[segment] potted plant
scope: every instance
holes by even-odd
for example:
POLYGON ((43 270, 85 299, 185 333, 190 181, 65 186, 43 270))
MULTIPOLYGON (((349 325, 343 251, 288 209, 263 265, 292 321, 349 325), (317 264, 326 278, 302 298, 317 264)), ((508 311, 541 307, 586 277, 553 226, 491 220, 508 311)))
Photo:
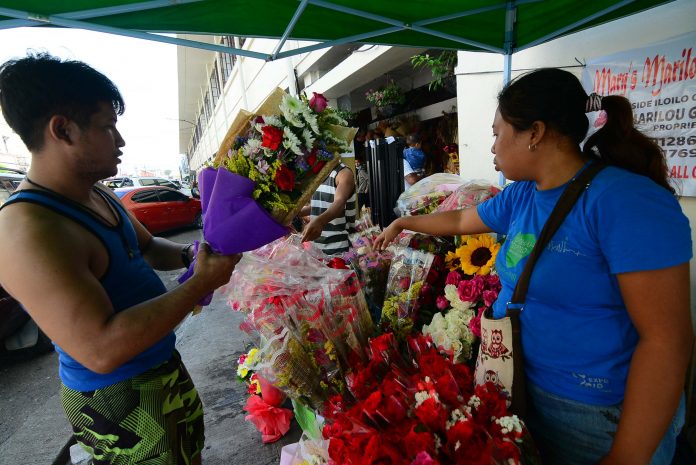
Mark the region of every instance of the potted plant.
POLYGON ((371 89, 366 92, 365 96, 367 101, 376 107, 378 112, 384 116, 390 116, 396 113, 396 112, 401 105, 405 103, 405 95, 402 89, 391 79, 387 85, 376 90, 371 89))
MULTIPOLYGON (((457 52, 453 50, 446 50, 435 56, 427 53, 416 55, 411 57, 411 63, 414 68, 426 67, 430 69, 433 78, 429 85, 429 90, 435 90, 442 87, 448 87, 449 91, 449 78, 454 76, 454 69, 457 63, 457 52)), ((456 87, 452 88, 456 91, 456 87)))

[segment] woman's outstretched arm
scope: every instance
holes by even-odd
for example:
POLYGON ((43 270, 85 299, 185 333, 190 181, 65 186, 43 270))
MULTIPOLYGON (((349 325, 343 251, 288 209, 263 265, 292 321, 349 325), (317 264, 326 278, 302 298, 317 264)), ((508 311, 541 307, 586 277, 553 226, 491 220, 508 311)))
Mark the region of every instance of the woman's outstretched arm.
POLYGON ((374 245, 375 249, 385 249, 397 235, 404 229, 436 236, 447 236, 467 234, 474 234, 491 232, 491 229, 483 223, 479 216, 476 207, 466 209, 436 213, 427 215, 407 216, 401 217, 393 221, 376 239, 374 245))

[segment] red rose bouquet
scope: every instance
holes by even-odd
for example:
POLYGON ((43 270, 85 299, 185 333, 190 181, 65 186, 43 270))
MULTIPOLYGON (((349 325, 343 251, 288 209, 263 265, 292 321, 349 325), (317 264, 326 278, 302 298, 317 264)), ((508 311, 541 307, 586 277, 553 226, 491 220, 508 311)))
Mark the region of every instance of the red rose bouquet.
POLYGON ((430 339, 421 335, 408 336, 401 351, 393 334, 386 333, 370 341, 369 359, 367 363, 354 369, 348 383, 353 399, 343 396, 335 396, 329 400, 324 410, 327 421, 323 429, 324 437, 329 440, 330 463, 338 465, 388 464, 395 465, 433 464, 481 465, 537 463, 535 450, 525 426, 521 420, 507 411, 506 398, 492 383, 474 387, 470 368, 440 355, 430 339))
POLYGON ((237 267, 230 282, 222 291, 228 295, 228 301, 234 310, 246 312, 247 317, 241 328, 259 337, 261 342, 254 367, 258 373, 294 399, 316 408, 329 396, 344 391, 344 374, 351 365, 364 358, 364 348, 374 329, 365 300, 355 273, 337 260, 326 262, 321 260, 322 254, 309 243, 301 244, 297 235, 277 241, 247 254, 237 267))

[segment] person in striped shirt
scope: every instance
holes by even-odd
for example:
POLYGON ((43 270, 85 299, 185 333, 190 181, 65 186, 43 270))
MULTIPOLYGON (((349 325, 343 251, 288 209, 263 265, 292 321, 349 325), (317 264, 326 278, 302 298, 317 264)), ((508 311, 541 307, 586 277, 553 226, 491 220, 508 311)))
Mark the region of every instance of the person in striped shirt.
POLYGON ((310 214, 310 220, 303 229, 302 241, 314 241, 315 245, 327 255, 339 255, 347 251, 350 246, 348 234, 354 231, 356 211, 355 177, 352 170, 343 163, 339 163, 314 193, 309 206, 304 208, 302 212, 305 216, 310 214))

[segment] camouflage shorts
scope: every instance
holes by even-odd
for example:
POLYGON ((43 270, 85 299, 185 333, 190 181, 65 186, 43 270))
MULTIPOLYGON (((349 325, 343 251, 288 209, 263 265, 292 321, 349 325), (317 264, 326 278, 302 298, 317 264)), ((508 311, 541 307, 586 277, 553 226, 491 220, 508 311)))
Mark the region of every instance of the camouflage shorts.
POLYGON ((61 391, 62 404, 72 426, 76 441, 93 456, 93 465, 189 465, 192 459, 201 454, 204 441, 203 406, 191 379, 177 351, 168 362, 130 379, 90 392, 75 391, 62 384, 61 391))

